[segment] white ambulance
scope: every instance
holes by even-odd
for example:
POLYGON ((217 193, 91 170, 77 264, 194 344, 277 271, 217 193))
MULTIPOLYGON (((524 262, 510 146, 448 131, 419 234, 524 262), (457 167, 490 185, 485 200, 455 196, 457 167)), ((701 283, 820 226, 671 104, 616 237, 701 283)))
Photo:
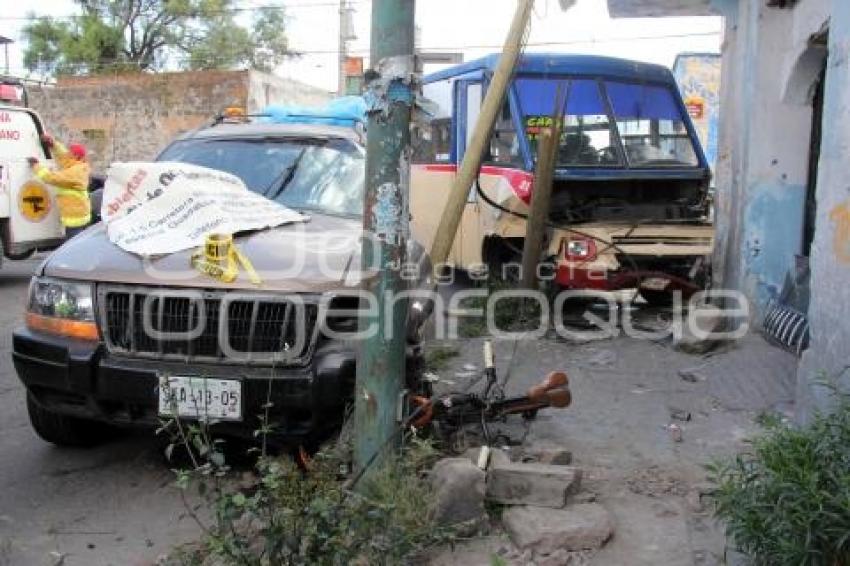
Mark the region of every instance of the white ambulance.
POLYGON ((52 163, 49 149, 43 145, 40 138, 45 131, 38 115, 26 107, 26 96, 22 84, 18 81, 0 78, 0 243, 3 257, 14 260, 27 258, 36 251, 55 248, 62 243, 65 233, 60 220, 55 198, 55 189, 38 180, 33 174, 27 159, 33 156, 50 167, 52 163))

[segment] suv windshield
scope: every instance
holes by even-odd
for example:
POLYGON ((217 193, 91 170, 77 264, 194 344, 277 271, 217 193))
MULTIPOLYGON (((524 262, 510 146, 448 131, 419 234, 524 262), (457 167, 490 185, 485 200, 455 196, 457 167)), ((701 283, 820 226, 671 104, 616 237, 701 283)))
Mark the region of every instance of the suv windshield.
POLYGON ((516 79, 515 83, 522 120, 532 153, 536 156, 536 140, 541 128, 551 125, 552 116, 560 114, 564 120, 557 161, 559 166, 611 167, 693 167, 700 164, 674 93, 667 86, 589 79, 538 79, 525 77, 516 79), (566 102, 560 113, 554 105, 559 96, 566 102))
POLYGON ((362 148, 347 140, 336 139, 264 138, 214 138, 180 140, 171 145, 158 157, 158 161, 178 161, 217 169, 236 175, 253 191, 293 209, 304 211, 315 211, 333 215, 356 216, 362 215, 365 183, 365 154, 362 148))

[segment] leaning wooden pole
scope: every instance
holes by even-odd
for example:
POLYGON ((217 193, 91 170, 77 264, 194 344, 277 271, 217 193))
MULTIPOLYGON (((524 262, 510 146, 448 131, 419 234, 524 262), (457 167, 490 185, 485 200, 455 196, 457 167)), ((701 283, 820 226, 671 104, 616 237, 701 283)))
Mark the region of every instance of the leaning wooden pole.
POLYGON ((476 179, 491 132, 501 108, 516 65, 520 55, 534 0, 519 0, 512 24, 505 42, 502 53, 483 102, 474 131, 453 184, 430 251, 430 259, 435 269, 439 269, 445 264, 454 241, 468 196, 469 191, 476 179))
POLYGON ((537 158, 529 214, 527 220, 522 259, 522 273, 521 283, 523 288, 533 290, 537 289, 537 271, 542 251, 549 213, 555 165, 560 128, 556 125, 558 118, 552 128, 545 128, 540 132, 537 145, 537 158))
POLYGON ((547 229, 554 176, 563 124, 567 94, 561 84, 556 91, 550 125, 540 132, 537 145, 537 158, 529 212, 526 224, 522 264, 521 283, 523 288, 533 290, 537 288, 537 272, 547 229))

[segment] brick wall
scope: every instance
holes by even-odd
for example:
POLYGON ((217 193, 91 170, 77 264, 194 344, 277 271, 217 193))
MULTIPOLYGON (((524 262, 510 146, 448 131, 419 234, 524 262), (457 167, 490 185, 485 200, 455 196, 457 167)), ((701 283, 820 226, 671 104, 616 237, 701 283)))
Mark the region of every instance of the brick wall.
POLYGON ((236 105, 255 111, 268 104, 321 104, 329 99, 329 93, 305 84, 253 71, 196 71, 192 72, 152 74, 127 74, 79 77, 61 77, 55 85, 28 88, 30 104, 40 115, 47 130, 66 142, 81 142, 86 144, 91 154, 90 160, 95 172, 103 173, 112 161, 150 160, 171 140, 180 133, 202 125, 227 106, 236 105))

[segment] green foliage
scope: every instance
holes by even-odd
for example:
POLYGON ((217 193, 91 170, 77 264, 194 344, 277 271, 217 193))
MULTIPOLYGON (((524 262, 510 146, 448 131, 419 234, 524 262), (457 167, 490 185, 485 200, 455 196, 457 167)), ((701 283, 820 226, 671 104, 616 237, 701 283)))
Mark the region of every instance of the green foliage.
POLYGON ((447 346, 433 346, 428 348, 425 354, 424 364, 425 370, 436 372, 441 371, 446 369, 450 360, 460 355, 460 351, 456 348, 447 346))
POLYGON ((776 566, 804 565, 843 566, 850 565, 850 401, 844 399, 833 414, 817 416, 812 423, 802 429, 781 424, 777 419, 763 419, 767 431, 752 442, 751 450, 728 461, 715 463, 708 467, 717 488, 712 496, 717 515, 726 522, 728 535, 738 548, 752 557, 756 564, 776 566))
POLYGON ((29 70, 52 74, 80 74, 163 69, 166 65, 189 69, 248 68, 269 71, 289 55, 283 9, 257 10, 248 26, 241 25, 235 17, 239 14, 235 0, 75 0, 82 12, 68 21, 30 14, 30 21, 22 30, 27 46, 24 53, 24 64, 29 70))
POLYGON ((468 338, 489 335, 487 325, 488 308, 492 307, 492 319, 498 329, 504 332, 516 332, 533 331, 537 329, 541 323, 541 305, 537 300, 523 296, 501 296, 496 300, 491 300, 493 293, 514 291, 520 288, 513 282, 491 278, 486 281, 487 295, 470 297, 460 300, 461 309, 468 309, 473 312, 479 310, 483 313, 480 317, 472 316, 463 316, 460 320, 458 326, 459 336, 468 338))
POLYGON ((422 471, 433 463, 435 452, 429 443, 414 438, 402 454, 383 467, 366 475, 355 491, 350 490, 344 478, 347 467, 341 447, 318 452, 304 471, 289 458, 260 455, 252 482, 234 482, 217 443, 209 439, 207 427, 194 425, 188 427, 172 420, 160 429, 173 435, 170 456, 176 446, 191 454, 192 467, 175 470, 177 486, 184 498, 193 489, 206 500, 214 518, 211 525, 205 524, 188 502, 186 508, 205 533, 202 541, 193 548, 183 548, 171 556, 170 564, 201 564, 211 557, 214 563, 249 565, 292 565, 403 564, 412 556, 430 546, 450 539, 450 532, 434 524, 430 489, 421 476, 422 471))

